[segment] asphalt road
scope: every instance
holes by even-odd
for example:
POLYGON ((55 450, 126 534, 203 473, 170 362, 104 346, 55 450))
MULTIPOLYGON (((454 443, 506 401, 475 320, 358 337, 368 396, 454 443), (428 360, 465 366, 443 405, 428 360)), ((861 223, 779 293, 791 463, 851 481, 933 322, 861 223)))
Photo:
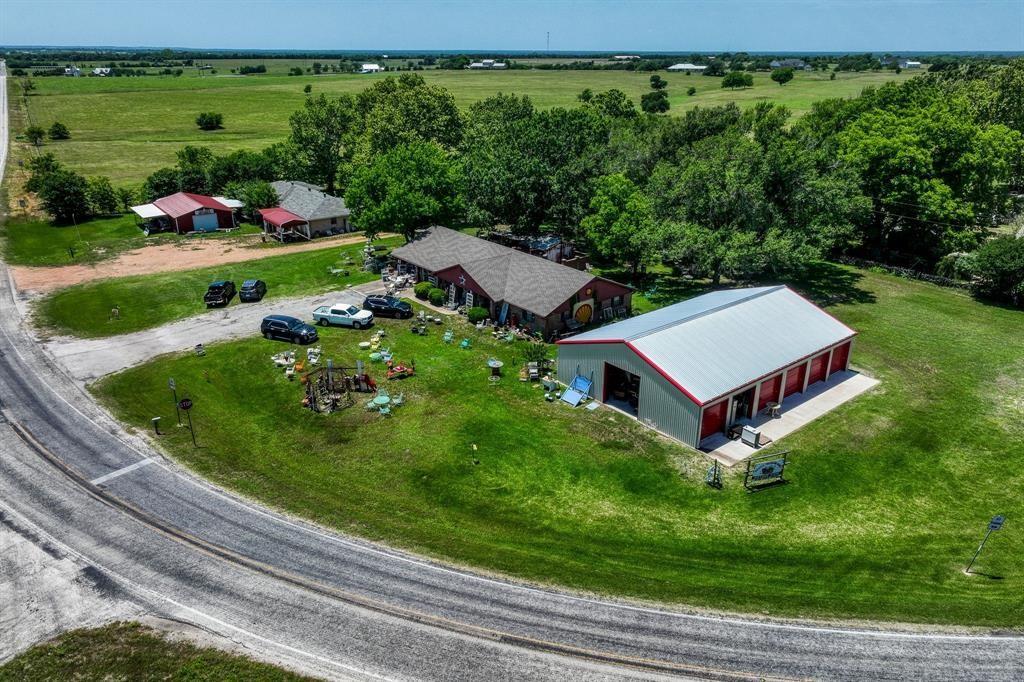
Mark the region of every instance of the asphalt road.
MULTIPOLYGON (((197 624, 284 663, 327 677, 359 679, 613 679, 670 675, 717 679, 802 678, 839 679, 963 679, 1012 680, 1024 677, 1024 638, 1019 636, 871 630, 701 615, 588 598, 496 579, 434 563, 290 519, 216 489, 159 457, 143 440, 126 435, 33 340, 22 326, 4 266, 0 265, 0 510, 6 524, 82 562, 84 576, 115 597, 141 604, 151 612, 197 624)), ((202 406, 195 406, 197 424, 202 424, 202 406)))

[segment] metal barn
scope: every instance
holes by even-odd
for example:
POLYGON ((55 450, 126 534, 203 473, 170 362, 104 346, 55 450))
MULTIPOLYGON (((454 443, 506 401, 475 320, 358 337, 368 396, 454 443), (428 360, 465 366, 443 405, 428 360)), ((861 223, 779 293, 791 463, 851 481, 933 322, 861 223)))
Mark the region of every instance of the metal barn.
POLYGON ((577 373, 593 380, 593 397, 636 417, 644 424, 696 448, 704 438, 726 431, 730 425, 806 390, 808 386, 848 368, 851 345, 856 332, 787 287, 775 286, 717 291, 626 320, 611 324, 558 342, 558 376, 566 383, 577 373))

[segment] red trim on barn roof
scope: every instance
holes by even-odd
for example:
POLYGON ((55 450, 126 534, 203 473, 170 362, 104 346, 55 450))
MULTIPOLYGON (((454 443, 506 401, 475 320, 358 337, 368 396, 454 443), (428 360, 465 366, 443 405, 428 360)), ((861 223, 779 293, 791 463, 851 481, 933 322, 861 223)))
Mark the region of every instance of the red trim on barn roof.
POLYGON ((273 208, 257 209, 264 220, 278 227, 283 227, 292 222, 305 223, 305 219, 282 208, 278 207, 271 207, 273 208))

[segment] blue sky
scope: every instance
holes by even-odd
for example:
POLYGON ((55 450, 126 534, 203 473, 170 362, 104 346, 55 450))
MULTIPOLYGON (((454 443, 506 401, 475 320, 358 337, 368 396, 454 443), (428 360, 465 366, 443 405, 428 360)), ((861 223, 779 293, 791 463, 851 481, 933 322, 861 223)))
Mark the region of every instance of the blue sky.
POLYGON ((0 45, 101 45, 211 48, 497 50, 544 50, 547 31, 552 50, 639 51, 935 51, 1024 50, 1024 0, 518 0, 243 0, 0 0, 0 45))

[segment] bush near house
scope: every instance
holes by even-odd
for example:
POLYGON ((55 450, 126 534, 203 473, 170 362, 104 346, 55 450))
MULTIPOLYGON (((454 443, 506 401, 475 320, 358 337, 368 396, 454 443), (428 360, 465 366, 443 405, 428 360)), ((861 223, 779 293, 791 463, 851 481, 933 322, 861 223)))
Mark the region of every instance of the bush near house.
POLYGON ((489 312, 486 308, 478 307, 472 307, 467 310, 467 316, 469 323, 476 324, 489 317, 489 312))
POLYGON ((419 299, 424 300, 428 299, 430 290, 435 287, 428 282, 424 281, 416 284, 413 289, 415 296, 419 299))
POLYGON ((446 295, 443 289, 434 287, 429 290, 428 294, 428 298, 431 303, 436 306, 441 306, 445 301, 446 295))

